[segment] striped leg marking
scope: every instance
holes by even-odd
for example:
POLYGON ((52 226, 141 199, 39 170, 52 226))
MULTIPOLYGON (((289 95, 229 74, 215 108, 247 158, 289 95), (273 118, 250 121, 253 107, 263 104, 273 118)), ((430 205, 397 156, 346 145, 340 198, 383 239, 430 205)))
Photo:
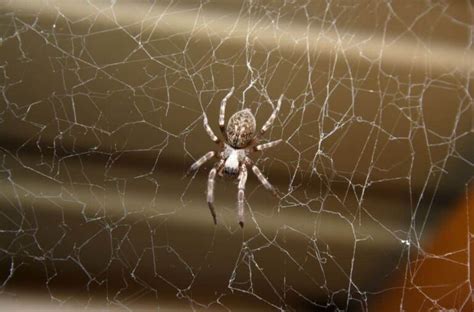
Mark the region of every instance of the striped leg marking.
POLYGON ((239 224, 243 229, 244 223, 244 207, 245 195, 244 193, 248 174, 247 171, 245 164, 241 164, 241 170, 238 179, 239 179, 238 190, 238 199, 237 204, 238 212, 239 224))
POLYGON ((196 170, 206 162, 212 158, 216 155, 216 153, 215 151, 211 151, 207 153, 192 164, 187 173, 188 174, 196 170))
POLYGON ((283 96, 283 94, 282 94, 279 99, 276 107, 269 118, 266 122, 262 127, 260 131, 260 135, 262 135, 270 128, 274 121, 281 107, 283 96))
POLYGON ((226 138, 225 127, 225 113, 227 101, 230 98, 234 91, 234 87, 232 87, 229 92, 223 99, 221 102, 220 109, 219 119, 218 121, 220 129, 224 137, 225 138, 226 138))
POLYGON ((260 182, 266 189, 270 191, 276 196, 278 196, 278 195, 275 189, 264 176, 260 170, 256 165, 253 165, 252 168, 253 173, 256 175, 260 182))
POLYGON ((204 127, 208 135, 212 141, 218 144, 220 141, 216 135, 215 135, 213 131, 210 127, 208 121, 208 120, 205 114, 203 114, 203 121, 204 127))
POLYGON ((214 194, 215 178, 217 170, 216 166, 209 172, 207 188, 207 200, 210 211, 215 225, 217 224, 217 220, 215 211, 213 203, 214 201, 214 194))
POLYGON ((275 146, 282 142, 282 140, 280 139, 274 141, 262 144, 260 144, 254 147, 254 150, 257 151, 262 151, 262 150, 270 148, 275 146))

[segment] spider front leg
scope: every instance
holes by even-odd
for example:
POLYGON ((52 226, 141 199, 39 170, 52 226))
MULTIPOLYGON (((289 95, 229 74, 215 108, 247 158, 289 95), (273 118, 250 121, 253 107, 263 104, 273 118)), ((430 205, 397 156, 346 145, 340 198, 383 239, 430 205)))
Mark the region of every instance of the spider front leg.
POLYGON ((239 225, 240 225, 242 229, 244 225, 244 214, 245 188, 248 174, 247 173, 247 169, 245 164, 242 164, 240 170, 239 176, 238 177, 239 181, 238 188, 238 194, 237 198, 238 200, 237 205, 238 211, 239 225))
POLYGON ((227 140, 227 135, 225 129, 225 113, 226 105, 227 101, 233 93, 234 91, 234 87, 232 87, 229 92, 223 99, 221 102, 220 108, 220 112, 218 121, 221 132, 225 139, 227 140))
POLYGON ((276 108, 274 110, 269 118, 266 122, 262 127, 259 134, 261 136, 270 128, 276 118, 277 115, 281 107, 283 97, 283 93, 278 100, 276 108))
POLYGON ((211 140, 217 144, 221 143, 220 142, 219 138, 215 135, 213 131, 209 125, 207 117, 204 112, 203 115, 203 121, 204 127, 207 133, 211 140))

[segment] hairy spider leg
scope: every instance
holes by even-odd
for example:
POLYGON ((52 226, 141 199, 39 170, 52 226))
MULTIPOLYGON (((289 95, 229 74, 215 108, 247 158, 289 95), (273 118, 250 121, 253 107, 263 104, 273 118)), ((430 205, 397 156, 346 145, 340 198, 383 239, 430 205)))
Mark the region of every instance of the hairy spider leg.
POLYGON ((247 171, 246 164, 242 163, 238 179, 239 179, 238 189, 237 204, 238 212, 239 224, 243 229, 244 223, 244 207, 245 193, 244 195, 248 173, 247 175, 247 171))
POLYGON ((221 160, 217 163, 216 163, 209 173, 207 187, 207 198, 208 206, 210 210, 215 226, 217 223, 217 219, 214 206, 213 204, 214 202, 214 195, 215 179, 217 170, 223 165, 224 162, 225 161, 221 160))
POLYGON ((225 129, 225 112, 227 101, 230 98, 234 91, 234 87, 232 87, 226 96, 225 96, 221 102, 220 109, 219 117, 218 121, 221 132, 224 137, 225 140, 227 140, 227 135, 225 129))
POLYGON ((275 146, 282 142, 282 139, 277 140, 273 141, 267 143, 261 144, 254 146, 254 151, 262 151, 262 150, 270 148, 275 146))
MULTIPOLYGON (((260 182, 266 189, 270 191, 277 197, 278 197, 278 194, 276 190, 265 177, 260 170, 256 165, 252 164, 252 170, 260 182)), ((248 158, 247 158, 247 159, 251 160, 248 158)))
POLYGON ((213 131, 209 125, 207 117, 205 113, 203 113, 203 121, 204 127, 207 133, 211 140, 217 144, 221 143, 220 142, 219 138, 215 135, 213 131))
POLYGON ((216 152, 214 151, 210 151, 204 155, 192 164, 187 173, 188 174, 191 172, 196 170, 206 162, 212 158, 216 155, 216 152))
POLYGON ((261 136, 270 128, 274 121, 281 107, 283 97, 283 93, 278 100, 277 105, 269 118, 262 127, 259 134, 261 136))

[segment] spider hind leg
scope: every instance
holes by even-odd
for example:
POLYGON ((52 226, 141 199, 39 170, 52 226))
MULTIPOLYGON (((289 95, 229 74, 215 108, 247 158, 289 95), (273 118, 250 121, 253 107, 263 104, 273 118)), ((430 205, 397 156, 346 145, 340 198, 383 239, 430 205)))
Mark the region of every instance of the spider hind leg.
POLYGON ((238 193, 238 197, 237 195, 238 200, 237 204, 238 212, 239 224, 242 229, 244 225, 244 213, 245 187, 247 179, 247 169, 245 165, 246 164, 242 164, 239 176, 238 193))
POLYGON ((221 171, 224 163, 224 162, 225 161, 221 160, 217 163, 216 163, 209 173, 207 185, 207 202, 215 225, 217 225, 217 218, 214 206, 214 197, 215 179, 217 172, 221 171))
POLYGON ((262 173, 259 168, 255 165, 253 165, 252 168, 253 173, 254 173, 262 185, 276 197, 279 198, 279 195, 275 187, 274 188, 267 179, 262 173))
POLYGON ((215 226, 217 223, 217 219, 214 206, 213 204, 214 202, 214 192, 215 178, 217 170, 216 166, 209 172, 207 188, 207 201, 215 226))

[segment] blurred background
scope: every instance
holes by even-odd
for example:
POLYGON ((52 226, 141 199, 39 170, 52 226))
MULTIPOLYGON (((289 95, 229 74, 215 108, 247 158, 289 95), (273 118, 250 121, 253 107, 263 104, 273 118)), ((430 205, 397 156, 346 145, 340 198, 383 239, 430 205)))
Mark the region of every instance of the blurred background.
POLYGON ((471 244, 474 232, 472 191, 474 152, 473 124, 474 14, 472 1, 254 1, 0 0, 0 305, 7 310, 254 310, 321 311, 472 310, 471 244), (279 146, 251 156, 282 196, 276 199, 250 174, 247 182, 245 228, 238 227, 236 210, 237 188, 235 180, 218 177, 215 194, 218 225, 214 226, 206 202, 206 183, 212 160, 193 175, 184 176, 192 162, 215 147, 202 126, 204 112, 217 135, 219 103, 233 86, 235 90, 227 105, 227 117, 243 108, 250 108, 261 127, 271 113, 278 98, 283 94, 282 109, 262 142, 283 139, 279 146))

